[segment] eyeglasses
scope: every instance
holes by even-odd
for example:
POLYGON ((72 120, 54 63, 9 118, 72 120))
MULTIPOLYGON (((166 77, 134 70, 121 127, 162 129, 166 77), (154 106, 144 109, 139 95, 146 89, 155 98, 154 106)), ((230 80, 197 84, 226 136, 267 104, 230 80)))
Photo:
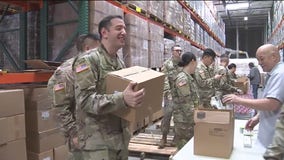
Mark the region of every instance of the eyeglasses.
POLYGON ((178 52, 182 52, 182 50, 172 50, 178 52))

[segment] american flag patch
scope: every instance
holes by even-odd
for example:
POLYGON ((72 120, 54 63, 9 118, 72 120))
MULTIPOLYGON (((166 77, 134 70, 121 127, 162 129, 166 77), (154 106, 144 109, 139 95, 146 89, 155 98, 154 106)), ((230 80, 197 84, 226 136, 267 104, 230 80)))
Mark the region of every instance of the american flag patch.
POLYGON ((188 82, 184 81, 179 82, 178 84, 180 87, 186 84, 188 82))
POLYGON ((55 85, 54 86, 54 91, 59 91, 64 89, 65 87, 65 83, 60 83, 55 85))
POLYGON ((77 66, 75 71, 77 72, 75 73, 79 73, 90 68, 89 67, 87 64, 83 63, 84 64, 81 64, 77 66))

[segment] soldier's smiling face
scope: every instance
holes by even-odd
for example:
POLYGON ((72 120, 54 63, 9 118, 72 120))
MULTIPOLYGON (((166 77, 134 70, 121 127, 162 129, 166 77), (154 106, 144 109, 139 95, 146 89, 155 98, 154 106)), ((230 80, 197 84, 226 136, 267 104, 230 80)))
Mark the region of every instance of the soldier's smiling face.
POLYGON ((118 48, 118 49, 124 46, 125 45, 126 35, 126 28, 125 24, 123 20, 119 18, 115 18, 111 20, 111 24, 108 28, 106 33, 105 34, 107 35, 105 35, 109 42, 109 43, 113 45, 113 47, 118 48))
POLYGON ((210 56, 205 56, 204 59, 204 64, 207 66, 211 66, 209 65, 214 64, 212 63, 216 60, 212 59, 214 58, 210 56))

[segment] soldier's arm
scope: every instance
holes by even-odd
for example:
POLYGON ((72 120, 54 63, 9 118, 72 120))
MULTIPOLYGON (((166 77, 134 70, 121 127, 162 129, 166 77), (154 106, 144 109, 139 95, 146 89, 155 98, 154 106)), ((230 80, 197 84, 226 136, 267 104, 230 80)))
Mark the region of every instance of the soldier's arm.
MULTIPOLYGON (((71 137, 77 133, 76 122, 75 118, 74 117, 75 103, 72 103, 72 101, 70 101, 70 97, 68 98, 66 93, 69 92, 74 92, 74 90, 70 91, 70 88, 68 90, 68 87, 72 87, 74 86, 67 86, 62 83, 58 83, 57 78, 61 78, 61 81, 64 81, 65 77, 64 73, 59 73, 60 77, 55 78, 54 75, 52 76, 48 82, 48 86, 49 94, 51 97, 53 105, 57 110, 56 111, 56 118, 59 122, 61 129, 66 137, 71 137)), ((61 70, 56 70, 55 73, 60 71, 61 70)))
POLYGON ((178 99, 179 98, 183 97, 182 99, 183 101, 178 100, 179 103, 188 103, 191 99, 190 97, 189 99, 190 93, 190 88, 188 80, 184 77, 178 77, 175 82, 176 90, 178 99))
POLYGON ((263 156, 264 158, 264 159, 268 160, 273 159, 278 160, 282 160, 284 157, 284 122, 284 114, 282 111, 277 121, 276 122, 275 129, 275 133, 274 135, 272 144, 271 144, 268 146, 266 151, 263 156))
POLYGON ((220 80, 220 82, 218 86, 220 89, 229 91, 233 92, 237 92, 238 88, 233 86, 234 85, 231 85, 230 81, 232 80, 228 78, 230 77, 228 75, 224 75, 220 80))
POLYGON ((202 73, 202 70, 198 69, 196 69, 195 74, 195 76, 198 86, 202 88, 206 87, 211 88, 215 86, 217 85, 215 84, 219 81, 217 80, 213 77, 211 77, 209 78, 204 75, 206 73, 202 73))
POLYGON ((171 93, 170 88, 171 90, 169 80, 167 74, 168 76, 168 71, 166 66, 164 65, 166 64, 164 64, 161 71, 166 75, 164 81, 164 87, 163 94, 165 98, 170 98, 171 97, 171 93))
POLYGON ((87 57, 87 56, 91 56, 90 55, 86 55, 86 56, 79 58, 78 58, 74 64, 75 78, 76 94, 76 102, 79 107, 85 112, 93 114, 107 114, 123 108, 127 107, 125 103, 124 102, 123 93, 121 92, 117 92, 113 94, 98 94, 96 88, 97 83, 98 79, 98 69, 97 69, 95 64, 90 64, 90 62, 87 57))

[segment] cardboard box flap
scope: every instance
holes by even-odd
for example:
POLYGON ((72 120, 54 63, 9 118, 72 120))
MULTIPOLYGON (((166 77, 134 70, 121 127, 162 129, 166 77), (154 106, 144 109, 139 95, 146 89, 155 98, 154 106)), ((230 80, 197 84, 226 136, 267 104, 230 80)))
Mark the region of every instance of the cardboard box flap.
POLYGON ((236 79, 236 82, 245 82, 249 80, 248 77, 240 77, 236 79))
POLYGON ((163 75, 163 73, 154 71, 151 69, 143 67, 138 66, 135 66, 121 70, 116 71, 109 73, 109 74, 121 77, 126 79, 130 81, 133 81, 138 83, 143 82, 147 80, 152 79, 159 76, 163 75))
POLYGON ((231 112, 227 112, 220 110, 215 110, 217 111, 211 110, 195 110, 194 113, 194 119, 195 123, 203 122, 204 123, 213 123, 224 124, 228 124, 230 123, 232 118, 231 117, 231 112))
POLYGON ((34 69, 43 69, 52 70, 57 68, 61 63, 59 62, 44 61, 39 59, 32 59, 30 60, 25 60, 26 65, 27 64, 29 68, 34 69))

